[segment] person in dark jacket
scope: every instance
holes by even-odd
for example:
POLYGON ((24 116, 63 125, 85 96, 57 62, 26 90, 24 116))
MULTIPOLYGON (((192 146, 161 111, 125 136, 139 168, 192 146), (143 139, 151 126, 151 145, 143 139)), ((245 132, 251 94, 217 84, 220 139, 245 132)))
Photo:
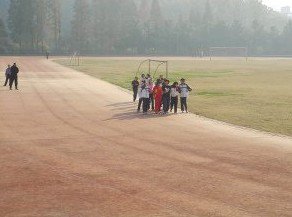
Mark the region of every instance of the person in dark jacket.
POLYGON ((16 64, 15 62, 11 68, 10 80, 9 84, 10 88, 11 91, 12 89, 13 83, 15 83, 15 89, 18 90, 18 77, 19 69, 16 65, 16 64))
POLYGON ((133 96, 133 101, 135 102, 136 101, 139 87, 139 84, 138 77, 134 77, 136 78, 132 81, 133 96))
POLYGON ((166 114, 168 113, 170 106, 170 100, 171 86, 169 84, 169 80, 165 79, 165 82, 162 88, 163 92, 162 100, 163 102, 163 113, 166 114))
POLYGON ((5 72, 5 78, 6 76, 5 82, 3 86, 7 86, 8 82, 10 78, 11 72, 11 67, 9 64, 5 72))

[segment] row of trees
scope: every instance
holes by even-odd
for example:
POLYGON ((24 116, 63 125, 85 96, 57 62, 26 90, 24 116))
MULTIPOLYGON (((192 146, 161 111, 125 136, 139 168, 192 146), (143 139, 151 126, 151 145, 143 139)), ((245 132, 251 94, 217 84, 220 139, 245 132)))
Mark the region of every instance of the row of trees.
POLYGON ((288 22, 286 18, 263 5, 260 0, 143 0, 77 0, 73 1, 65 0, 4 0, 0 8, 7 8, 7 10, 0 10, 2 20, 0 20, 0 53, 14 52, 37 53, 43 53, 47 51, 58 53, 78 51, 83 54, 110 55, 143 55, 148 54, 171 55, 193 55, 197 49, 203 50, 213 46, 222 46, 226 47, 235 46, 249 47, 250 54, 254 55, 275 54, 292 54, 292 21, 288 22))

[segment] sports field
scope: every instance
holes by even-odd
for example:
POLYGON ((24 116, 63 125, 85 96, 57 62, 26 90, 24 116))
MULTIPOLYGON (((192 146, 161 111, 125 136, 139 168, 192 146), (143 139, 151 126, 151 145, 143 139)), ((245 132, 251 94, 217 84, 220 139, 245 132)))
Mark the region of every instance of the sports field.
MULTIPOLYGON (((190 112, 210 118, 242 126, 269 132, 292 136, 292 59, 268 58, 252 58, 247 62, 243 59, 216 59, 212 61, 205 59, 181 58, 161 58, 170 60, 170 80, 176 81, 183 77, 186 78, 188 83, 194 89, 189 100, 190 108, 190 112)), ((82 58, 80 66, 70 66, 68 59, 59 59, 57 62, 73 68, 122 87, 130 89, 130 83, 136 73, 139 63, 146 58, 82 58)), ((148 65, 144 64, 141 71, 148 72, 148 65)), ((157 75, 164 73, 163 65, 158 71, 157 75)), ((152 73, 156 68, 155 64, 152 66, 152 73)))
MULTIPOLYGON (((7 63, 16 62, 20 68, 19 79, 19 90, 11 90, 7 87, 0 87, 0 217, 15 217, 169 217, 292 217, 292 141, 291 137, 277 136, 229 125, 191 114, 183 114, 162 116, 142 115, 135 112, 136 105, 131 101, 131 94, 114 85, 60 65, 41 57, 0 57, 0 68, 5 69, 7 63)), ((119 69, 135 67, 135 61, 126 61, 100 60, 100 71, 104 73, 114 64, 118 64, 110 72, 120 74, 119 69)), ((203 80, 202 74, 193 80, 203 80)), ((4 81, 4 75, 0 73, 0 80, 4 81)), ((96 59, 91 63, 96 65, 96 59)))

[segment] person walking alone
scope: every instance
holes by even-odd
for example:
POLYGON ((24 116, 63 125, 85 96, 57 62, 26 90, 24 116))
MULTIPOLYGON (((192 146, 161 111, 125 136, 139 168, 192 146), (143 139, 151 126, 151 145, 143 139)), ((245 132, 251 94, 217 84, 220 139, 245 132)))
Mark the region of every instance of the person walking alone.
POLYGON ((11 68, 10 80, 9 84, 10 88, 11 91, 12 89, 13 83, 15 83, 15 89, 18 90, 18 77, 19 69, 16 65, 16 64, 15 62, 11 68))
POLYGON ((11 72, 11 67, 9 64, 5 72, 5 82, 3 86, 7 86, 8 83, 10 78, 11 72))

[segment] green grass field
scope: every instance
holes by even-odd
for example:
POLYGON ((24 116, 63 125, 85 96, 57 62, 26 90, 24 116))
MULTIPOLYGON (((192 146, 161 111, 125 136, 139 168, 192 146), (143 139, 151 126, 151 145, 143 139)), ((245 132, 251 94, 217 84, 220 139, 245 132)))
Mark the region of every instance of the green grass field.
MULTIPOLYGON (((218 59, 211 62, 207 60, 188 60, 171 58, 169 63, 170 77, 171 81, 177 81, 183 77, 187 79, 187 83, 194 89, 189 99, 189 103, 190 111, 196 114, 222 121, 238 125, 274 133, 282 134, 292 136, 292 59, 251 59, 247 62, 243 59, 218 59)), ((130 83, 133 78, 142 59, 135 58, 131 59, 126 59, 84 58, 81 62, 81 66, 69 66, 69 60, 62 59, 56 60, 56 62, 125 88, 130 89, 130 83)), ((157 72, 157 75, 164 73, 163 68, 157 72)), ((147 64, 141 70, 147 72, 147 64)), ((153 71, 157 68, 153 66, 153 71)))

